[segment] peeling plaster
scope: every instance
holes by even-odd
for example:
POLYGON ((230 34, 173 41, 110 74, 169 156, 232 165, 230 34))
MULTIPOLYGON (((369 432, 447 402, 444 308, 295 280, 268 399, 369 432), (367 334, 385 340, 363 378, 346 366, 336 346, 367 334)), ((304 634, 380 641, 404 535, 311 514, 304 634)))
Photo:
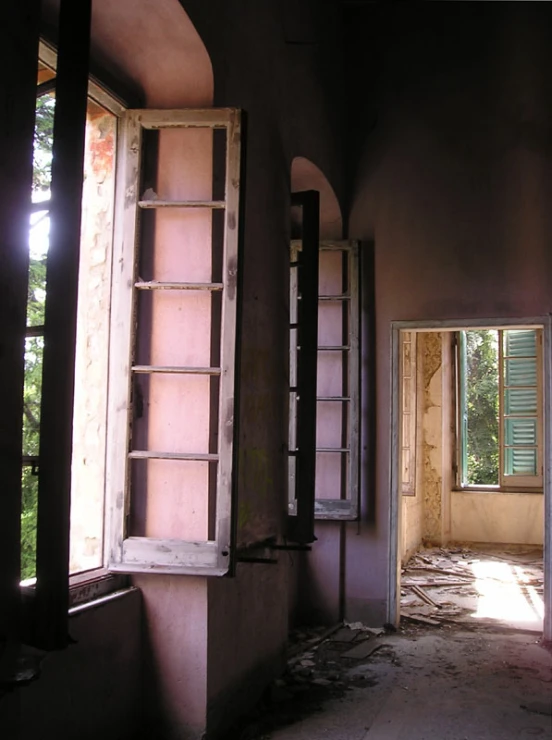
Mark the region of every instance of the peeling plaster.
POLYGON ((422 420, 422 486, 424 513, 423 524, 423 538, 425 542, 440 543, 441 537, 442 472, 441 458, 442 454, 442 423, 441 378, 440 371, 442 363, 442 335, 438 333, 429 333, 418 336, 422 346, 423 397, 422 420))

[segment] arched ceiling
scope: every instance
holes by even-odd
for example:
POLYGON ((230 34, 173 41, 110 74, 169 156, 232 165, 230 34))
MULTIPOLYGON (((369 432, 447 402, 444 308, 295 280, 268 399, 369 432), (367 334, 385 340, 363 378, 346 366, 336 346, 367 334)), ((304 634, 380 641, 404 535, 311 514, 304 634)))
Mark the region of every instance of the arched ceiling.
POLYGON ((343 238, 343 228, 341 210, 336 196, 324 173, 314 164, 309 160, 303 157, 294 157, 291 168, 291 184, 292 192, 296 192, 310 189, 320 191, 320 238, 330 240, 343 238))
MULTIPOLYGON (((147 107, 206 107, 212 105, 214 84, 212 65, 205 46, 185 11, 177 0, 95 0, 92 5, 91 54, 94 63, 116 78, 141 90, 147 107)), ((43 16, 47 27, 56 28, 60 0, 43 0, 43 16)))

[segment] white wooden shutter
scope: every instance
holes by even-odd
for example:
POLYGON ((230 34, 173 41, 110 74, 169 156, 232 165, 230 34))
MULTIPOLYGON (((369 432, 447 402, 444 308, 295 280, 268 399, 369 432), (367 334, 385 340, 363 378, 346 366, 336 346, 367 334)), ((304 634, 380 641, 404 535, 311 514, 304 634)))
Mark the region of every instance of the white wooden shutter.
MULTIPOLYGON (((356 519, 358 515, 359 473, 359 415, 360 393, 359 368, 359 256, 358 243, 351 241, 320 241, 319 249, 318 330, 316 412, 316 452, 314 513, 316 519, 347 520, 356 519)), ((296 277, 292 271, 290 290, 293 323, 295 316, 293 309, 297 302, 298 291, 296 277)), ((296 411, 292 392, 290 400, 290 448, 294 448, 294 421, 296 411)), ((290 464, 290 499, 288 503, 290 512, 294 512, 294 466, 290 464)), ((293 241, 291 247, 291 263, 297 264, 302 247, 301 241, 293 241)), ((295 387, 296 361, 292 344, 290 369, 291 375, 291 387, 295 387)))
MULTIPOLYGON (((200 110, 131 110, 122 119, 115 233, 108 432, 107 484, 111 507, 107 560, 110 571, 221 575, 229 571, 232 545, 232 524, 237 286, 240 170, 240 111, 232 109, 200 110), (162 165, 194 193, 193 168, 197 153, 192 146, 189 157, 180 159, 178 137, 173 151, 162 144, 167 131, 192 132, 204 131, 207 148, 212 147, 212 179, 208 195, 181 197, 161 170, 162 165), (198 247, 185 229, 194 229, 194 218, 210 222, 211 245, 203 250, 212 264, 211 274, 198 280, 198 269, 191 258, 184 261, 185 269, 162 266, 160 277, 154 273, 155 250, 165 250, 171 260, 178 250, 192 251, 198 247), (210 419, 208 440, 193 449, 185 441, 193 433, 197 415, 210 419), (162 356, 193 356, 195 343, 210 345, 210 360, 198 362, 158 360, 162 356), (194 328, 186 314, 186 306, 205 303, 205 324, 194 328), (186 532, 198 516, 198 508, 203 512, 200 537, 189 537, 186 532), (172 532, 168 538, 155 533, 154 517, 161 518, 172 532), (171 339, 155 341, 154 331, 166 332, 167 323, 175 328, 171 339), (148 170, 155 171, 156 147, 166 155, 152 180, 148 170), (165 414, 151 422, 156 405, 165 409, 165 414), (203 408, 194 389, 200 388, 207 406, 203 408), (153 446, 154 438, 167 440, 163 446, 153 446), (171 395, 174 391, 174 414, 171 414, 171 395), (190 166, 190 182, 186 182, 186 167, 190 166), (218 154, 223 170, 215 169, 218 154)), ((208 164, 198 166, 204 180, 209 169, 208 164)))

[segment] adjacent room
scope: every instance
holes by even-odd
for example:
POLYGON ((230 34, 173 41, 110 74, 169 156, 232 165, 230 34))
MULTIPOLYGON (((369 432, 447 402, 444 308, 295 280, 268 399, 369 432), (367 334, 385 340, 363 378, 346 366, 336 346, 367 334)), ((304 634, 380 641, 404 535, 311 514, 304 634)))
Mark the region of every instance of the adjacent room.
POLYGON ((401 332, 400 386, 401 390, 400 460, 401 526, 399 541, 401 556, 401 615, 413 620, 495 620, 499 624, 541 632, 544 611, 543 588, 544 499, 543 490, 543 327, 506 324, 433 331, 414 330, 401 332))

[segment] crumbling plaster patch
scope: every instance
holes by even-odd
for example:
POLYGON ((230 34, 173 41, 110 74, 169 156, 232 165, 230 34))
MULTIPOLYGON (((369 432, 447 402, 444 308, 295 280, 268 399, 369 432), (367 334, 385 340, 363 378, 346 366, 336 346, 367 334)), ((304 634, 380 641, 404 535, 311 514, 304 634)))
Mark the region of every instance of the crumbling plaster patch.
POLYGON ((423 464, 422 487, 424 511, 423 534, 424 541, 439 543, 441 538, 442 461, 442 393, 441 380, 442 352, 442 334, 433 332, 419 335, 422 346, 423 397, 422 402, 422 460, 423 464))

